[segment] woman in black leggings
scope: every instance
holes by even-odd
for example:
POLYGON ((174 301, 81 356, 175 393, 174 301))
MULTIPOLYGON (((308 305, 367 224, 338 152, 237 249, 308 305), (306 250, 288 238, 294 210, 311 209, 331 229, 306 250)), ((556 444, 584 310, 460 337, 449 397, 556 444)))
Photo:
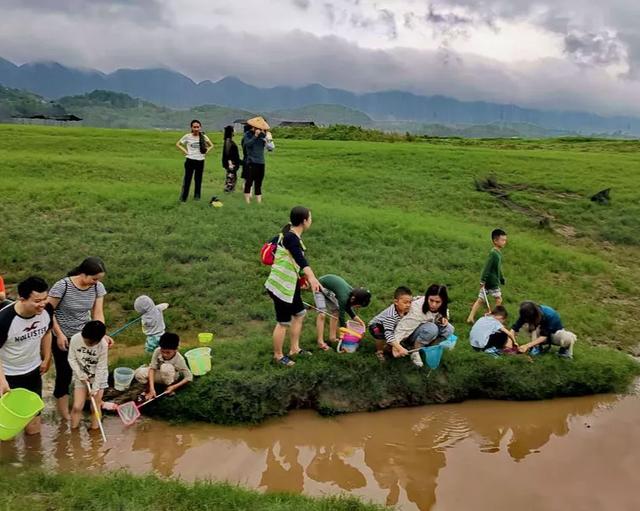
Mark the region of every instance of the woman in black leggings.
POLYGON ((251 125, 249 130, 245 132, 242 144, 244 150, 245 160, 245 165, 244 174, 245 178, 244 193, 246 203, 251 203, 251 190, 253 186, 257 203, 262 203, 262 185, 265 173, 265 164, 264 151, 266 146, 269 149, 273 148, 273 143, 270 132, 262 130, 251 125))
POLYGON ((204 168, 205 156, 213 146, 212 142, 205 134, 201 132, 201 124, 199 120, 195 119, 190 123, 191 132, 183 136, 176 144, 177 148, 186 155, 184 166, 185 170, 180 198, 181 203, 187 200, 192 179, 194 178, 194 200, 200 200, 201 196, 201 185, 204 168))

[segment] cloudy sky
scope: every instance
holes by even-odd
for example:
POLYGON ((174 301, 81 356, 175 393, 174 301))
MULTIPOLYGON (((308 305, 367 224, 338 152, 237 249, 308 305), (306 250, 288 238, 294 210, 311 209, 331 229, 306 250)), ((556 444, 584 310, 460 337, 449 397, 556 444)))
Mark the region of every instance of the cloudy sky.
POLYGON ((585 109, 606 114, 640 114, 640 1, 612 0, 601 2, 578 0, 300 0, 239 1, 199 0, 0 0, 0 56, 19 64, 36 60, 53 60, 71 66, 95 68, 108 72, 118 68, 167 67, 180 71, 197 81, 233 75, 255 85, 302 85, 313 83, 359 91, 401 89, 423 94, 443 94, 466 100, 490 100, 544 108, 585 109))

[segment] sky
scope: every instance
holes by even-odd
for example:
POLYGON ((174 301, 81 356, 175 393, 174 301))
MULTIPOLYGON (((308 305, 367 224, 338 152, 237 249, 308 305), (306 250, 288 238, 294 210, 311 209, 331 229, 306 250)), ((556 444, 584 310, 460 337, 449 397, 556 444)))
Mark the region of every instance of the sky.
POLYGON ((320 84, 359 92, 402 90, 428 95, 441 94, 464 100, 481 100, 552 109, 587 110, 603 114, 640 114, 640 2, 628 0, 589 1, 581 0, 276 0, 262 1, 174 0, 0 0, 0 56, 18 64, 35 61, 55 61, 68 66, 98 69, 107 73, 119 68, 169 67, 198 81, 234 76, 257 86, 320 84))

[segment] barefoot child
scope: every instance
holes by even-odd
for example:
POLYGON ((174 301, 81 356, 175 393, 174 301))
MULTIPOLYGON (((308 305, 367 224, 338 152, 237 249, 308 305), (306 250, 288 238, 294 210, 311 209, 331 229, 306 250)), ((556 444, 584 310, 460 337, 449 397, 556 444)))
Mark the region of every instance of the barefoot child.
POLYGON ((572 332, 565 330, 559 315, 555 310, 548 306, 544 305, 538 305, 533 302, 527 301, 520 304, 519 318, 512 327, 512 331, 513 335, 517 334, 523 326, 531 334, 531 341, 518 347, 521 354, 530 350, 532 355, 539 354, 541 345, 546 343, 560 346, 558 356, 565 358, 573 358, 573 347, 578 337, 572 332))
MULTIPOLYGON (((78 428, 86 400, 89 398, 87 385, 88 381, 98 410, 100 410, 103 392, 108 386, 108 346, 105 338, 106 330, 104 323, 98 320, 93 320, 86 323, 81 332, 73 335, 70 341, 68 351, 68 361, 72 371, 73 393, 73 405, 71 413, 71 425, 72 429, 78 428)), ((98 429, 99 425, 94 411, 91 416, 91 429, 98 429)))
POLYGON ((369 322, 369 332, 375 340, 376 346, 376 355, 380 361, 384 361, 384 351, 386 347, 393 343, 395 330, 398 323, 410 310, 412 301, 412 291, 406 287, 401 286, 396 289, 394 293, 394 300, 392 304, 377 315, 369 322))
MULTIPOLYGON (((412 349, 416 349, 434 344, 439 340, 448 338, 454 331, 454 327, 448 321, 448 291, 445 285, 432 284, 426 291, 424 296, 413 301, 410 310, 399 322, 395 330, 392 348, 394 357, 405 356, 408 352, 400 343, 408 343, 412 349)), ((423 367, 423 363, 419 352, 417 351, 411 354, 411 361, 418 367, 423 367)))
POLYGON ((163 316, 163 311, 169 307, 169 303, 163 303, 156 305, 151 298, 146 295, 142 295, 137 297, 134 303, 134 308, 142 317, 142 328, 143 332, 146 336, 145 347, 145 352, 152 353, 158 346, 161 335, 165 333, 165 324, 163 316))
POLYGON ((477 320, 471 329, 470 334, 470 342, 472 347, 478 351, 493 348, 498 350, 511 349, 516 346, 515 335, 504 326, 508 316, 506 309, 503 306, 499 305, 493 309, 492 314, 484 316, 477 320))
MULTIPOLYGON (((357 316, 353 309, 369 306, 371 294, 368 290, 361 288, 354 288, 339 276, 330 274, 318 278, 322 289, 314 294, 316 309, 334 315, 338 314, 338 319, 330 318, 329 331, 329 342, 337 342, 337 329, 338 321, 341 327, 346 326, 346 315, 358 322, 364 327, 365 325, 362 319, 357 316)), ((318 346, 325 351, 331 348, 324 341, 324 313, 319 313, 316 321, 318 346)))
POLYGON ((145 395, 146 399, 153 399, 156 395, 155 384, 161 384, 166 386, 165 392, 171 394, 180 388, 193 380, 193 376, 186 363, 184 358, 178 351, 180 340, 178 334, 167 332, 160 337, 159 346, 153 353, 149 367, 144 366, 137 369, 134 376, 137 381, 143 384, 148 384, 148 390, 145 395))
POLYGON ((502 272, 502 255, 501 251, 507 243, 507 237, 506 232, 501 229, 494 229, 491 234, 493 246, 490 252, 481 276, 480 289, 479 295, 474 303, 467 319, 467 323, 473 324, 478 310, 486 305, 485 301, 489 295, 494 297, 496 306, 502 305, 502 296, 500 286, 505 284, 505 279, 502 272))

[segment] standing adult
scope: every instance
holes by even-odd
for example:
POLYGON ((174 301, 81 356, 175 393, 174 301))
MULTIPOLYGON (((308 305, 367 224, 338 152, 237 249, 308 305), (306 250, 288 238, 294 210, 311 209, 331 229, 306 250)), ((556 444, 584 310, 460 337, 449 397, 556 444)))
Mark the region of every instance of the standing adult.
MULTIPOLYGON (((53 308, 47 301, 48 284, 40 277, 29 277, 18 285, 18 300, 0 311, 0 395, 17 388, 23 388, 42 396, 42 377, 49 369, 51 362, 51 327, 53 319, 53 308)), ((26 427, 26 434, 39 434, 41 425, 40 417, 36 416, 26 427)))
POLYGON ((201 130, 201 124, 199 120, 195 119, 190 122, 191 131, 183 136, 175 145, 186 157, 184 165, 185 170, 180 198, 180 202, 186 202, 188 197, 192 179, 194 179, 194 200, 200 200, 201 196, 201 187, 205 160, 205 156, 213 146, 212 142, 201 130))
POLYGON ((311 211, 307 208, 302 206, 295 206, 290 213, 290 223, 284 228, 281 236, 279 236, 273 265, 265 286, 274 304, 276 319, 277 323, 273 332, 273 341, 274 359, 277 363, 287 367, 293 366, 295 362, 289 357, 309 353, 299 347, 299 343, 304 317, 306 311, 301 296, 301 285, 299 277, 303 273, 313 292, 318 292, 321 286, 305 257, 305 248, 301 238, 304 232, 309 229, 312 223, 311 211), (288 356, 283 353, 284 340, 288 329, 290 329, 290 348, 288 356))
MULTIPOLYGON (((53 330, 54 334, 53 354, 56 370, 56 378, 54 390, 54 396, 57 400, 57 406, 60 416, 68 420, 70 416, 69 411, 69 389, 72 377, 72 372, 68 360, 68 348, 70 338, 75 334, 82 331, 85 324, 92 319, 105 322, 103 306, 104 297, 107 293, 102 281, 105 276, 106 269, 102 260, 97 257, 88 257, 77 267, 70 271, 66 277, 56 282, 49 291, 49 302, 55 310, 53 330)), ((110 345, 113 341, 107 336, 107 340, 110 345)))
POLYGON ((238 148, 236 144, 233 140, 234 130, 233 126, 229 125, 224 128, 224 140, 222 154, 222 165, 225 170, 225 179, 224 192, 234 192, 237 180, 237 171, 240 165, 240 158, 238 148))
POLYGON ((245 161, 245 167, 243 173, 245 175, 244 196, 247 204, 251 203, 252 191, 252 186, 257 203, 262 203, 262 185, 265 174, 265 163, 264 152, 265 148, 272 151, 274 147, 273 141, 268 125, 261 116, 247 121, 249 128, 245 133, 243 139, 243 146, 245 161))

